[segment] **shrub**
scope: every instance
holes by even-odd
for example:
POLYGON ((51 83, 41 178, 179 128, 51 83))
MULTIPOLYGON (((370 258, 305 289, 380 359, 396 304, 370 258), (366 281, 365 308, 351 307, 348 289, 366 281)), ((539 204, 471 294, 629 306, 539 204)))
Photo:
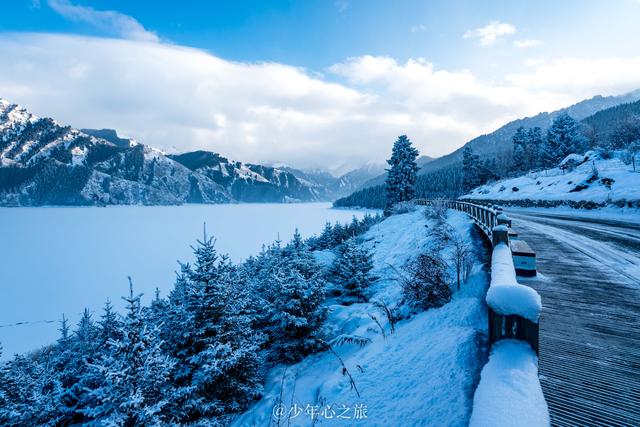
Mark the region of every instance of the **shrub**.
POLYGON ((425 310, 436 307, 440 307, 450 301, 452 295, 452 291, 448 282, 447 265, 437 251, 422 254, 413 262, 409 264, 405 267, 408 275, 403 278, 402 282, 403 294, 408 303, 414 308, 420 310, 425 310))

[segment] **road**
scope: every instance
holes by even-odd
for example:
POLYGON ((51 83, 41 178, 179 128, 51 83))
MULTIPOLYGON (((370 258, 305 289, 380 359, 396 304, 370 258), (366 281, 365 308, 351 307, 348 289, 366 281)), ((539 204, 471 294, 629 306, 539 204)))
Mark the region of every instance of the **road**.
POLYGON ((513 228, 536 251, 539 276, 532 279, 520 279, 521 283, 530 285, 542 295, 543 307, 540 323, 540 350, 539 367, 542 385, 554 426, 640 426, 640 221, 579 217, 536 210, 514 210, 506 212, 513 220, 513 228))

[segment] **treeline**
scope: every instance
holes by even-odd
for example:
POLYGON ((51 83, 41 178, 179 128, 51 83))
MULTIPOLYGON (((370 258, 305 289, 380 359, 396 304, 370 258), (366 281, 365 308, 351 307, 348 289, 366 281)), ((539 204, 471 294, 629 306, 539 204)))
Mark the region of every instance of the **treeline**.
MULTIPOLYGON (((449 167, 430 173, 417 176, 415 187, 415 197, 420 198, 455 198, 462 194, 462 169, 459 167, 449 167)), ((384 184, 379 186, 369 187, 355 192, 350 195, 335 201, 333 206, 340 207, 345 207, 356 206, 377 209, 381 209, 385 207, 386 203, 386 192, 384 184)))
POLYGON ((63 315, 58 342, 29 354, 19 355, 0 365, 0 426, 92 424, 127 426, 180 424, 204 426, 226 425, 232 417, 261 396, 263 376, 268 367, 280 363, 295 363, 310 354, 331 347, 319 329, 326 316, 324 305, 327 280, 340 284, 343 303, 366 301, 372 261, 368 252, 354 243, 354 238, 382 219, 367 215, 361 220, 354 218, 350 225, 327 224, 321 235, 304 240, 297 231, 288 245, 277 241, 243 263, 235 264, 217 253, 213 239, 205 235, 194 247, 195 262, 182 264, 171 293, 164 299, 157 293, 150 305, 143 307, 131 281, 124 315, 119 315, 108 301, 98 319, 86 310, 74 330, 63 315), (333 268, 327 272, 316 263, 311 250, 338 248, 342 248, 333 268))

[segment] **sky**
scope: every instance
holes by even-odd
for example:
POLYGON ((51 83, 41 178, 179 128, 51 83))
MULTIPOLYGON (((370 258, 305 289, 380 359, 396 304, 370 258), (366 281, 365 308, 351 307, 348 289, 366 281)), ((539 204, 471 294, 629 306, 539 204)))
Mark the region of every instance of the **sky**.
POLYGON ((3 3, 0 18, 0 97, 21 105, 33 112, 79 128, 115 128, 120 133, 167 152, 206 149, 245 162, 283 163, 302 168, 327 168, 335 172, 386 159, 397 136, 406 133, 424 155, 438 156, 451 152, 475 136, 493 131, 510 120, 567 106, 595 95, 616 95, 640 88, 640 0, 528 1, 517 0, 500 2, 398 0, 394 2, 370 0, 229 1, 15 0, 3 3))

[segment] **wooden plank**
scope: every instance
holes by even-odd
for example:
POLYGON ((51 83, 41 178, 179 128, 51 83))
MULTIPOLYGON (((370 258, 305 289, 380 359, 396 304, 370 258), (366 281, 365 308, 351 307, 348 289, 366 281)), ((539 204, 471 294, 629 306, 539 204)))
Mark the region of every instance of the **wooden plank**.
MULTIPOLYGON (((550 410, 552 426, 640 426, 640 282, 596 262, 585 254, 556 238, 544 234, 522 220, 536 220, 512 214, 521 236, 536 250, 539 271, 544 275, 544 280, 525 280, 526 283, 538 290, 543 300, 543 309, 540 321, 540 350, 539 366, 542 387, 550 410)), ((635 242, 639 233, 625 241, 625 245, 640 254, 640 249, 635 242)), ((585 225, 585 233, 575 230, 582 235, 595 232, 585 225)), ((580 228, 580 221, 572 221, 572 227, 580 228)), ((606 241, 607 235, 603 233, 602 238, 606 241)), ((559 221, 556 226, 563 227, 559 221)))

